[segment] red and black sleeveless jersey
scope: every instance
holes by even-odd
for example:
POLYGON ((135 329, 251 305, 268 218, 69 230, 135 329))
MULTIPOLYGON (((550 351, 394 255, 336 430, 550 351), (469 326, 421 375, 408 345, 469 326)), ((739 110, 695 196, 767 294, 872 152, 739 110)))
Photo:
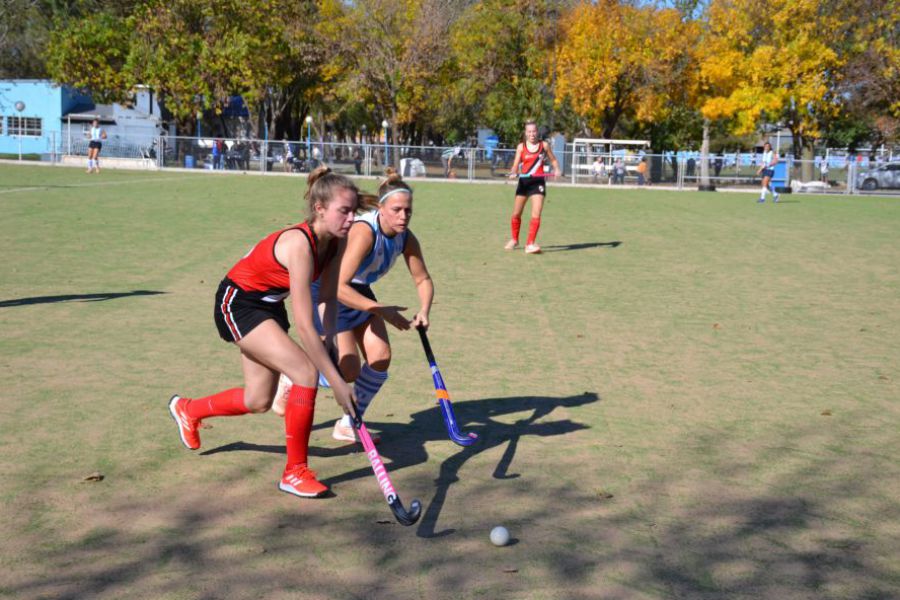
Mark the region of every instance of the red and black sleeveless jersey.
POLYGON ((288 269, 278 261, 275 255, 275 245, 283 232, 295 229, 300 230, 306 237, 310 245, 314 259, 314 265, 311 282, 318 280, 327 265, 336 253, 337 243, 332 243, 324 256, 320 256, 317 238, 307 221, 275 232, 259 242, 227 272, 227 277, 245 292, 263 292, 275 297, 280 296, 279 301, 288 295, 290 288, 290 279, 288 269))
POLYGON ((539 147, 537 151, 533 152, 529 150, 527 142, 521 144, 522 149, 520 167, 520 176, 523 177, 541 175, 545 174, 543 168, 546 163, 547 156, 543 142, 538 142, 539 147))

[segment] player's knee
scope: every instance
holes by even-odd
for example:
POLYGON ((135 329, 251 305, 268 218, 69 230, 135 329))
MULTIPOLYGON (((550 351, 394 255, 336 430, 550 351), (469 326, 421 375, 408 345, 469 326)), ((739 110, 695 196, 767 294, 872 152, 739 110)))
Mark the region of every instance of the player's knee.
POLYGON ((372 369, 383 372, 388 370, 391 362, 391 351, 389 347, 377 351, 369 354, 369 364, 372 369))
POLYGON ((272 394, 265 395, 261 393, 254 393, 248 394, 245 389, 244 404, 249 412, 257 414, 264 413, 270 409, 272 400, 272 394))
POLYGON ((361 366, 359 357, 355 354, 351 354, 340 357, 339 366, 343 378, 348 382, 353 382, 358 378, 361 366))

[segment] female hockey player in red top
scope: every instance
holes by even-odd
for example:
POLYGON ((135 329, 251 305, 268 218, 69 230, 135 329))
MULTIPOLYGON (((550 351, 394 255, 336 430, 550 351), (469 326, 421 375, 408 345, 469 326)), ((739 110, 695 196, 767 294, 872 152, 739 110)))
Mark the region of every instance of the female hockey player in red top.
POLYGON ((208 397, 191 399, 173 395, 169 403, 169 410, 177 425, 182 442, 190 449, 200 448, 199 425, 203 419, 215 416, 232 416, 269 411, 280 373, 286 373, 293 381, 285 413, 287 464, 278 486, 281 491, 304 497, 317 497, 328 491, 307 464, 308 444, 313 418, 319 370, 331 381, 336 401, 346 413, 351 410, 355 397, 329 357, 326 345, 333 342, 333 325, 336 314, 336 288, 341 255, 359 203, 359 191, 350 179, 322 167, 309 174, 306 196, 310 216, 306 221, 271 234, 257 244, 237 262, 220 284, 215 301, 214 318, 221 337, 235 344, 241 352, 244 387, 230 389, 208 397), (321 277, 320 301, 325 302, 326 346, 314 326, 310 286, 321 277), (289 325, 284 304, 289 295, 300 346, 287 333, 289 325))
POLYGON ((530 120, 525 122, 524 141, 518 145, 509 178, 519 178, 511 223, 512 236, 505 246, 505 250, 512 250, 518 247, 519 233, 521 225, 521 217, 526 201, 530 199, 532 203, 530 224, 525 250, 528 254, 540 253, 541 249, 535 242, 540 223, 543 204, 546 193, 546 177, 557 176, 560 172, 559 164, 548 143, 538 139, 538 130, 535 122, 530 120), (553 170, 548 170, 548 160, 553 170))

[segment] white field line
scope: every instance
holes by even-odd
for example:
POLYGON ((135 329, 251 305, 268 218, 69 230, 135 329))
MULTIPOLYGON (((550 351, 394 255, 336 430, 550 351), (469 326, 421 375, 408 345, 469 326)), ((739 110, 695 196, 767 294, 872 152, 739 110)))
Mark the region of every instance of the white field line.
POLYGON ((34 186, 18 188, 14 188, 6 190, 0 190, 0 194, 24 192, 60 188, 93 187, 101 187, 119 185, 128 185, 138 183, 151 183, 167 181, 177 181, 189 179, 191 177, 179 177, 136 179, 121 181, 107 181, 87 183, 77 183, 58 185, 58 184, 42 186, 34 186))

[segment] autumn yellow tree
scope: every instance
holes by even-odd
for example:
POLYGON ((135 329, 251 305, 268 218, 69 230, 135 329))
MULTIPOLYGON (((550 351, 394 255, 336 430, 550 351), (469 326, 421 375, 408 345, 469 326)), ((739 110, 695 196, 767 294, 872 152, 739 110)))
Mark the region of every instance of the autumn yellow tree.
MULTIPOLYGON (((841 110, 836 91, 843 59, 834 48, 837 42, 829 33, 841 29, 850 15, 823 10, 820 0, 713 0, 708 7, 701 42, 697 47, 698 76, 696 101, 705 118, 712 120, 725 118, 732 119, 736 133, 751 133, 765 123, 789 127, 793 135, 794 153, 797 157, 812 158, 814 141, 821 135, 821 122, 841 110)), ((805 164, 804 180, 811 178, 811 166, 805 164)))
POLYGON ((900 140, 900 15, 896 0, 870 0, 862 11, 854 0, 828 0, 825 9, 850 16, 843 20, 843 29, 834 32, 830 37, 838 42, 837 51, 845 60, 841 70, 838 98, 843 101, 845 113, 837 119, 837 128, 849 125, 850 131, 829 131, 830 136, 844 146, 858 137, 871 135, 874 143, 895 143, 900 140))
POLYGON ((557 102, 569 101, 591 130, 610 138, 623 116, 644 122, 663 117, 672 105, 672 100, 682 94, 684 71, 690 68, 690 50, 694 26, 675 9, 625 3, 614 0, 602 0, 596 3, 582 2, 567 13, 561 21, 560 37, 556 51, 557 69, 557 102))

